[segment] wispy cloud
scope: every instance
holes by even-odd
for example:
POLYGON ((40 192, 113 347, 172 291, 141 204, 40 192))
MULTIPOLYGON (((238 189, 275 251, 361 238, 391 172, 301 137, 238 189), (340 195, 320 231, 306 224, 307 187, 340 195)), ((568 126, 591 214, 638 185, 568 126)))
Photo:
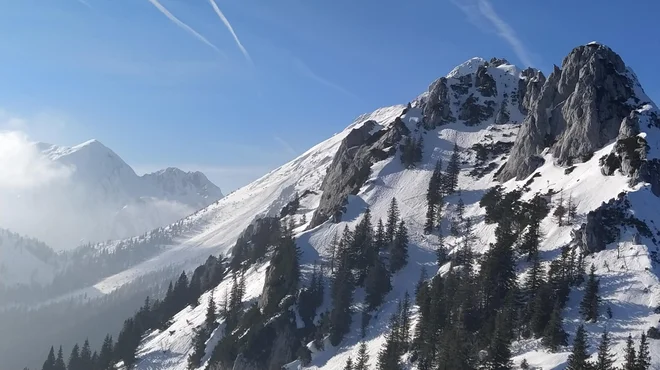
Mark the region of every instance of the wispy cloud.
POLYGON ((452 0, 452 3, 465 13, 469 20, 481 27, 480 23, 484 18, 490 26, 494 28, 498 36, 508 43, 513 50, 519 60, 527 66, 533 66, 534 64, 529 52, 522 42, 513 28, 503 19, 499 15, 488 0, 474 0, 470 1, 460 0, 452 0))
POLYGON ((85 0, 77 0, 79 3, 91 9, 93 7, 85 0))
POLYGON ((359 100, 359 97, 346 89, 320 76, 310 69, 303 61, 296 57, 292 57, 293 63, 300 72, 307 77, 325 86, 335 90, 339 92, 356 100, 359 100))
POLYGON ((297 152, 287 141, 280 137, 276 135, 272 137, 285 149, 288 154, 295 155, 297 154, 297 152))
POLYGON ((171 21, 179 27, 183 29, 191 34, 199 40, 219 53, 224 55, 220 49, 203 36, 196 31, 191 27, 179 19, 175 16, 157 0, 147 0, 155 7, 164 15, 171 21))
POLYGON ((227 28, 232 35, 237 45, 247 60, 251 63, 253 63, 250 55, 238 37, 232 26, 224 14, 220 9, 217 4, 214 0, 209 0, 209 2, 213 8, 215 12, 227 28))

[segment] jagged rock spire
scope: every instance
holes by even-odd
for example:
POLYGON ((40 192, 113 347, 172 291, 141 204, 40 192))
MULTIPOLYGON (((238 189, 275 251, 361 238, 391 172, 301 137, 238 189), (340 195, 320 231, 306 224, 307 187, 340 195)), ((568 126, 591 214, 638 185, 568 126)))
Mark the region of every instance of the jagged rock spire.
POLYGON ((597 150, 618 137, 622 122, 641 102, 635 93, 636 78, 616 53, 606 46, 596 43, 576 47, 563 61, 561 68, 556 67, 545 83, 537 99, 531 103, 531 109, 524 122, 511 153, 511 157, 498 177, 503 181, 513 178, 521 179, 527 176, 543 163, 540 153, 549 146, 558 164, 563 165, 585 160, 597 150))

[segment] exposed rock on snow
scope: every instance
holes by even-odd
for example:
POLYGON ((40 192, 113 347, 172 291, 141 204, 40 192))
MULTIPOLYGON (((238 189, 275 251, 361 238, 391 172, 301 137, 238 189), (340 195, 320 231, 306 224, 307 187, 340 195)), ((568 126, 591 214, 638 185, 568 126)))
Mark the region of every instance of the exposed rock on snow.
POLYGON ((621 233, 621 228, 629 227, 633 229, 639 241, 640 236, 646 238, 654 238, 648 226, 629 212, 631 206, 626 197, 625 193, 621 193, 617 199, 612 199, 598 208, 589 212, 586 218, 586 223, 582 224, 580 228, 572 231, 572 236, 575 243, 583 251, 587 253, 595 253, 604 250, 608 244, 619 241, 621 233))
POLYGON ((642 97, 636 96, 634 86, 638 83, 627 72, 626 66, 619 56, 606 46, 598 44, 576 47, 563 61, 561 70, 557 66, 544 85, 539 98, 534 102, 519 134, 511 156, 499 177, 503 181, 516 177, 520 179, 530 174, 541 162, 536 159, 544 148, 551 147, 551 151, 558 164, 564 165, 582 161, 594 152, 618 136, 622 120, 630 115, 636 107, 642 97))
POLYGON ((402 137, 411 133, 399 118, 386 127, 372 134, 372 130, 376 127, 376 121, 367 121, 361 127, 353 129, 344 139, 333 160, 323 181, 321 188, 323 192, 320 203, 311 221, 310 228, 317 226, 328 219, 338 220, 342 212, 347 196, 358 191, 370 174, 371 166, 375 161, 384 159, 396 152, 396 145, 402 137))

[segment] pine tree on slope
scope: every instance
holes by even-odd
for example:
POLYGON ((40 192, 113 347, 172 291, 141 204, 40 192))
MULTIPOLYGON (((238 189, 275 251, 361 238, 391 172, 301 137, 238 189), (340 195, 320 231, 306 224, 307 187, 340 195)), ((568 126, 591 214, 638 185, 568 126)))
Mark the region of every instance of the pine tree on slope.
POLYGON ((70 370, 83 370, 80 366, 80 350, 78 344, 75 344, 72 350, 68 361, 68 365, 67 369, 70 370))
POLYGON ((458 184, 458 177, 460 169, 459 162, 459 149, 457 143, 455 143, 453 151, 447 166, 445 179, 445 183, 443 189, 444 194, 448 195, 452 194, 456 191, 458 184))
POLYGON ((569 355, 566 370, 589 370, 593 369, 593 365, 588 361, 589 356, 588 353, 588 345, 586 341, 586 335, 585 330, 583 325, 580 325, 577 329, 574 340, 572 353, 569 355))
POLYGON ((354 365, 353 370, 369 370, 369 355, 367 349, 366 343, 365 342, 361 342, 359 347, 358 354, 356 361, 354 365))
POLYGON ((375 260, 372 266, 369 267, 367 276, 364 283, 366 296, 364 297, 370 311, 375 309, 383 303, 383 300, 386 295, 391 289, 390 273, 387 268, 377 255, 375 260))
POLYGON ((544 332, 544 336, 542 341, 544 345, 554 352, 558 350, 562 346, 566 345, 568 336, 562 327, 561 306, 559 302, 556 302, 551 315, 544 332))
POLYGON ((55 361, 55 363, 54 370, 66 370, 66 366, 64 360, 62 347, 60 346, 57 357, 55 361))
POLYGON ((599 282, 595 275, 595 268, 592 264, 585 291, 583 298, 580 305, 580 312, 583 316, 585 320, 589 322, 593 322, 597 321, 598 315, 598 309, 600 301, 599 292, 599 282))
POLYGON ((626 346, 626 350, 624 356, 624 365, 622 370, 636 370, 636 352, 634 347, 634 343, 631 335, 627 336, 626 346))
POLYGON ((410 317, 411 313, 410 311, 411 307, 410 296, 407 290, 404 295, 404 299, 401 305, 399 323, 400 321, 399 334, 400 336, 399 341, 402 351, 406 351, 408 347, 409 343, 410 321, 410 317))
POLYGON ((113 364, 113 360, 114 356, 113 351, 114 345, 112 337, 108 334, 105 338, 102 345, 98 358, 98 370, 110 370, 113 364))
POLYGON ((651 359, 649 349, 649 345, 647 339, 647 335, 644 333, 642 333, 640 341, 639 349, 637 353, 636 366, 636 370, 648 370, 651 365, 651 359))
POLYGON ((614 364, 615 360, 614 356, 610 352, 610 337, 606 329, 601 336, 601 341, 598 348, 597 355, 597 360, 595 366, 595 370, 615 370, 614 364))
POLYGON ((567 211, 565 205, 564 207, 563 194, 560 195, 559 203, 556 208, 553 214, 559 226, 563 226, 564 222, 564 218, 566 214, 567 211))
POLYGON ((90 340, 86 339, 80 352, 80 363, 81 369, 85 370, 88 369, 93 369, 95 365, 95 363, 92 358, 92 355, 89 341, 90 340))
POLYGON ((394 239, 399 221, 400 215, 396 198, 392 198, 388 211, 386 223, 386 241, 389 246, 392 243, 394 239))
POLYGON ((390 251, 390 270, 393 274, 398 271, 404 267, 407 263, 408 259, 408 232, 404 221, 402 219, 399 223, 390 251))
POLYGON ((42 366, 42 370, 54 370, 55 368, 55 364, 56 360, 53 346, 52 345, 47 358, 42 366))
POLYGON ((333 279, 331 291, 332 301, 332 307, 329 318, 330 326, 330 342, 335 346, 339 344, 343 337, 350 329, 352 319, 350 307, 353 299, 354 282, 350 264, 350 252, 343 246, 338 252, 338 257, 336 269, 333 279))
POLYGON ((345 370, 353 370, 353 365, 352 358, 349 356, 347 360, 344 368, 342 369, 345 370))
POLYGON ((393 314, 390 319, 390 330, 386 335, 386 340, 378 356, 378 370, 401 370, 402 368, 400 358, 399 327, 400 329, 399 317, 397 314, 393 314))

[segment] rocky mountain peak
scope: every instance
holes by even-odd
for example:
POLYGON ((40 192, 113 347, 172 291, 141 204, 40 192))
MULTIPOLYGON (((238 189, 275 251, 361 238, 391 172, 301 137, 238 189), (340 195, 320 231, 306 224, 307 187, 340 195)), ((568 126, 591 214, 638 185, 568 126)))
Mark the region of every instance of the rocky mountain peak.
POLYGON ((556 66, 539 93, 530 103, 530 110, 524 122, 511 153, 511 157, 498 178, 503 181, 513 178, 525 178, 545 161, 540 155, 545 148, 550 148, 550 152, 559 165, 568 165, 588 159, 598 149, 617 138, 623 121, 633 111, 641 107, 641 103, 650 101, 642 91, 634 74, 626 66, 621 57, 605 45, 593 42, 573 49, 563 60, 561 68, 556 66))

